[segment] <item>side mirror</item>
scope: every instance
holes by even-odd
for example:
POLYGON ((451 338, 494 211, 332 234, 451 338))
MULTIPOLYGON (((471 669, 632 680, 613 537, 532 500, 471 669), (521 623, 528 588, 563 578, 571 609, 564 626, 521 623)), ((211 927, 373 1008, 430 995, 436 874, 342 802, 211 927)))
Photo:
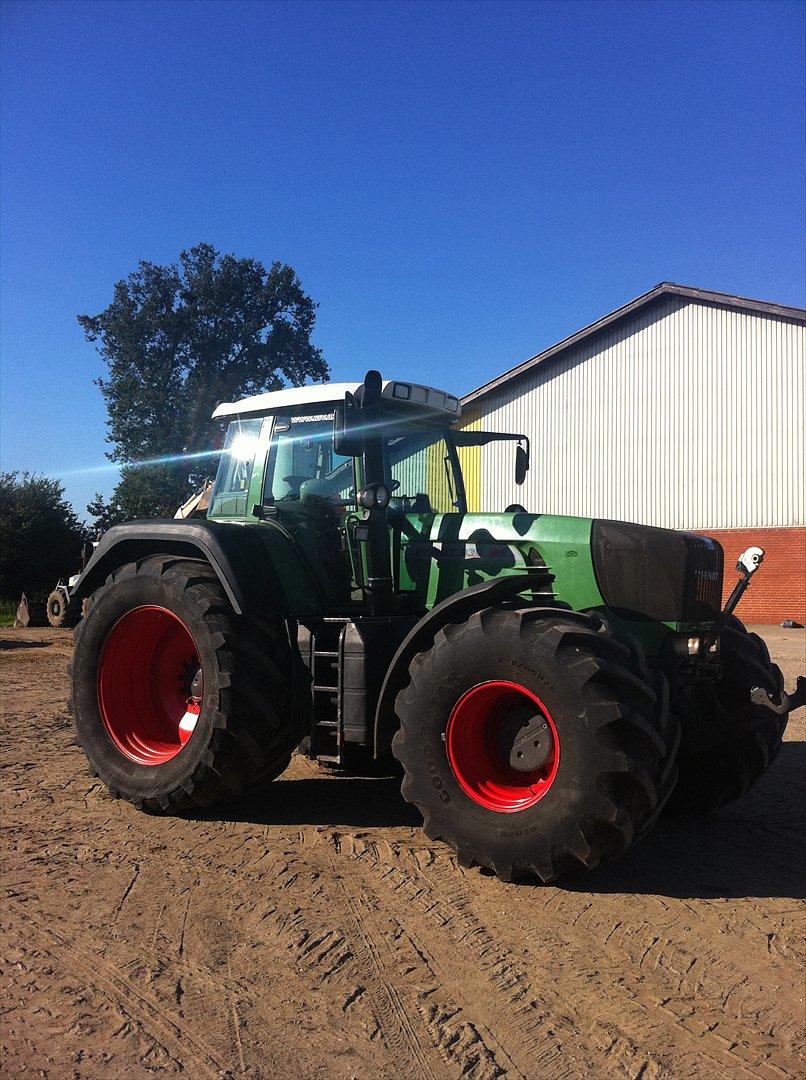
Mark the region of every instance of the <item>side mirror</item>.
POLYGON ((363 436, 361 430, 361 411, 355 404, 351 394, 347 394, 343 405, 337 406, 334 412, 333 431, 333 447, 335 452, 341 456, 352 457, 361 455, 363 451, 363 436))
POLYGON ((521 445, 517 445, 515 455, 515 481, 516 485, 520 486, 524 483, 529 467, 529 455, 526 449, 521 445))

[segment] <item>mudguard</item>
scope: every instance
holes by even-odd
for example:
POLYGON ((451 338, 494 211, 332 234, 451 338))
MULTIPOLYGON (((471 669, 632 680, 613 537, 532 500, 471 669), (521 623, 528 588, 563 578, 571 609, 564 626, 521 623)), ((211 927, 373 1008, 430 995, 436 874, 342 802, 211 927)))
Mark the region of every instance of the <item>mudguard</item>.
POLYGON ((274 567, 254 529, 247 524, 199 520, 171 521, 137 521, 113 527, 106 532, 70 594, 70 601, 81 600, 103 585, 108 575, 122 565, 156 554, 174 554, 191 558, 202 558, 214 569, 236 613, 265 616, 267 612, 283 613, 284 595, 274 567))
MULTIPOLYGON (((407 680, 408 669, 415 655, 429 647, 437 632, 446 624, 463 622, 473 613, 491 605, 514 597, 526 591, 541 594, 540 602, 547 603, 552 602, 551 584, 555 578, 547 569, 539 567, 521 574, 500 576, 469 587, 452 595, 436 605, 414 625, 397 650, 388 669, 382 685, 376 709, 374 732, 374 757, 379 758, 390 752, 392 738, 398 726, 393 706, 395 698, 407 680)), ((568 607, 555 602, 553 606, 568 607)))

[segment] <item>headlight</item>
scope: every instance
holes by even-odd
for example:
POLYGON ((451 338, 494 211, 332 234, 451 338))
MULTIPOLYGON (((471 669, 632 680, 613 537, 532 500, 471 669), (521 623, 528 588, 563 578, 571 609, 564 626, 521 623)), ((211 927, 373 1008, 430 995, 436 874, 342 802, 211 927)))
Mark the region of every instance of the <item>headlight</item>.
POLYGON ((387 488, 381 484, 377 484, 364 487, 360 489, 357 495, 357 501, 359 506, 363 509, 370 510, 374 508, 384 509, 389 505, 390 494, 387 488))

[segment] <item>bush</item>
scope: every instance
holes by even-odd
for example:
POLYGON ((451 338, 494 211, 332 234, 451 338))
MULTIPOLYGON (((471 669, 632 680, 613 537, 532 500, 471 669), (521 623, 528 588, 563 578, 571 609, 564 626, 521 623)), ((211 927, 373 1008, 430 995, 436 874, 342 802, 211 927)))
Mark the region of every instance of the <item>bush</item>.
POLYGON ((80 566, 81 551, 86 538, 85 530, 69 504, 65 501, 63 486, 56 480, 28 473, 0 473, 0 597, 16 604, 23 590, 29 595, 38 592, 49 592, 59 579, 76 573, 80 566))

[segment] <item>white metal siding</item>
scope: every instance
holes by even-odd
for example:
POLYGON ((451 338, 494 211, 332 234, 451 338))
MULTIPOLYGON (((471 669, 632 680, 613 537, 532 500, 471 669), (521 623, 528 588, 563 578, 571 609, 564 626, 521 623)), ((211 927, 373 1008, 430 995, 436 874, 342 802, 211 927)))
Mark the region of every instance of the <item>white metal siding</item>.
POLYGON ((510 444, 494 444, 482 450, 481 508, 491 511, 521 501, 529 511, 613 518, 686 530, 806 525, 806 373, 806 326, 773 316, 754 314, 673 297, 637 312, 481 398, 482 429, 526 433, 532 442, 532 465, 525 484, 517 489, 513 480, 514 453, 510 444))

